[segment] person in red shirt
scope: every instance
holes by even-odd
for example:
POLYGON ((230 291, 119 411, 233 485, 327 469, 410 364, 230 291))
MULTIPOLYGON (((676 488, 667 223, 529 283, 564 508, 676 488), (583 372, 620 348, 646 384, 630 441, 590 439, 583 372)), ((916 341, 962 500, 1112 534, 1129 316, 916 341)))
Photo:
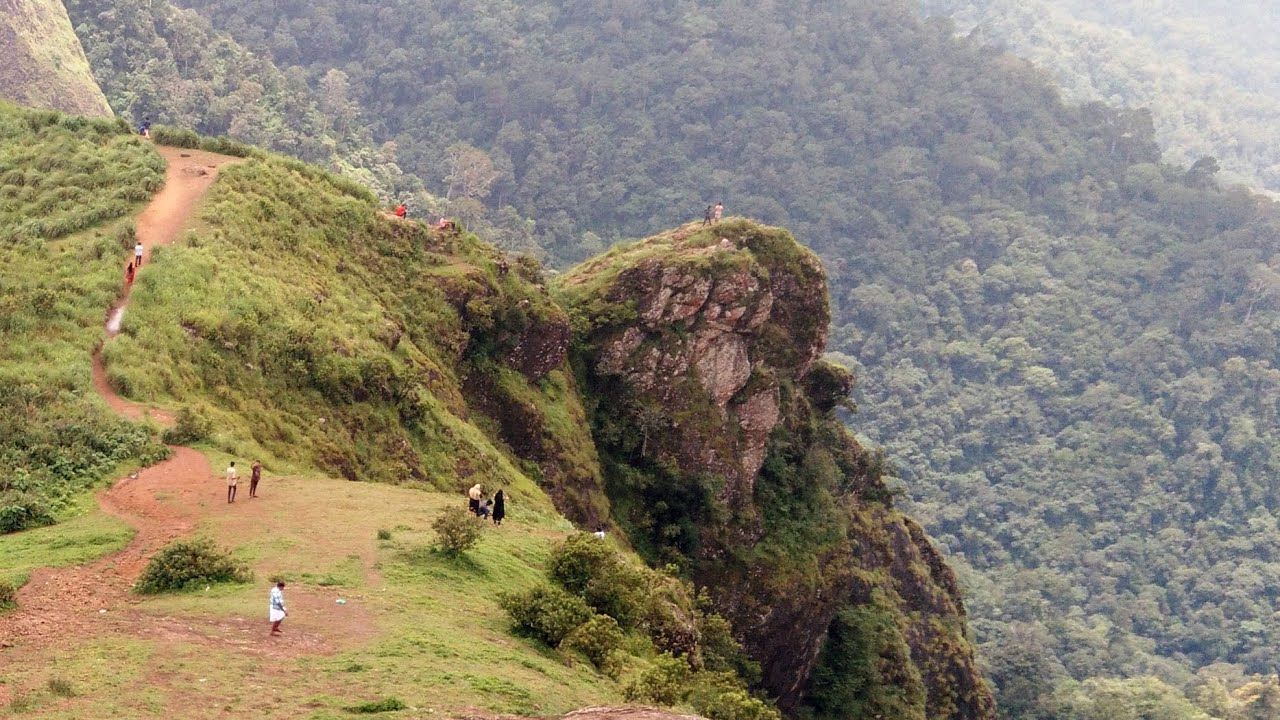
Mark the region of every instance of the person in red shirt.
POLYGON ((125 277, 127 286, 131 286, 134 280, 135 276, 135 268, 133 262, 130 262, 126 270, 126 275, 125 277))
POLYGON ((402 202, 396 209, 394 212, 396 217, 401 218, 405 218, 407 214, 407 208, 406 204, 402 202))

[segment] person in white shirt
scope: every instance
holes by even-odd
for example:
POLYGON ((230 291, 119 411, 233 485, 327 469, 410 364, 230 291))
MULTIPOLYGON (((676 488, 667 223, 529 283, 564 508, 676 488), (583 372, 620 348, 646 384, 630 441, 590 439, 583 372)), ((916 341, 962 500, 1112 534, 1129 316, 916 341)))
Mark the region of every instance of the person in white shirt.
POLYGON ((277 635, 281 634, 280 625, 287 615, 287 610, 284 603, 283 592, 285 585, 284 581, 279 581, 272 589, 270 593, 269 620, 271 623, 271 635, 277 635))
POLYGON ((228 503, 234 503, 236 494, 238 479, 238 474, 235 466, 235 462, 231 461, 229 466, 226 471, 226 477, 228 485, 228 503))
POLYGON ((135 255, 135 268, 140 268, 141 264, 142 266, 144 249, 142 242, 139 240, 136 244, 134 249, 135 255))

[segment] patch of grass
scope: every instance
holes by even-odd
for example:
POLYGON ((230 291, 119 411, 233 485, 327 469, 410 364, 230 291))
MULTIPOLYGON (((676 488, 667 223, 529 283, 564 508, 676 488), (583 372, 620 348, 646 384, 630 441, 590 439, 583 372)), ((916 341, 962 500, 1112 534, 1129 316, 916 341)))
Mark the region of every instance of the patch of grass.
POLYGON ((49 692, 58 697, 65 698, 69 698, 73 697, 77 694, 73 685, 70 681, 63 677, 56 676, 49 678, 46 684, 49 692))
POLYGON ((348 711, 355 714, 372 714, 402 710, 408 707, 404 702, 394 697, 390 697, 380 700, 367 702, 360 704, 348 707, 348 711))
POLYGON ((28 578, 32 570, 43 567, 57 567, 87 563, 97 558, 124 548, 133 537, 134 531, 129 525, 97 509, 92 495, 82 494, 74 498, 59 518, 67 518, 57 525, 0 536, 0 579, 20 587, 28 578))
POLYGON ((392 540, 392 534, 390 530, 384 529, 379 529, 376 536, 378 540, 387 541, 392 540))

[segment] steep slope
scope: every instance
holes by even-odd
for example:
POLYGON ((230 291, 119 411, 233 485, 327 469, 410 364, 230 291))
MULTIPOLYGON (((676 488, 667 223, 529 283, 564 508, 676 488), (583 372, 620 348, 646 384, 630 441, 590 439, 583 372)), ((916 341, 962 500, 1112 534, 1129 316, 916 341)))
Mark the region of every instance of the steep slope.
POLYGON ((347 68, 378 136, 396 140, 410 166, 446 182, 450 149, 461 140, 484 150, 500 173, 491 196, 538 218, 537 237, 560 262, 592 254, 600 244, 677 224, 716 200, 795 231, 825 259, 832 291, 831 345, 862 378, 857 430, 888 449, 916 515, 940 541, 970 585, 975 632, 1012 684, 1029 675, 1019 658, 1036 657, 1037 694, 1069 678, 1156 673, 1185 684, 1198 668, 1225 660, 1262 673, 1278 637, 1275 528, 1274 341, 1277 254, 1274 209, 1245 192, 1224 189, 1213 161, 1184 167, 1162 164, 1151 113, 1092 104, 1066 105, 1044 72, 901 2, 623 2, 569 12, 552 2, 316 2, 303 5, 195 0, 189 2, 246 43, 318 79, 335 67, 347 68), (367 33, 346 31, 381 12, 391 19, 367 33))
POLYGON ((786 710, 826 718, 991 718, 995 710, 965 633, 965 614, 956 579, 918 526, 894 508, 882 479, 883 459, 854 442, 831 413, 853 385, 849 373, 818 360, 826 347, 829 316, 825 274, 817 258, 780 230, 733 219, 708 228, 694 225, 616 249, 570 270, 555 285, 571 314, 581 341, 577 359, 594 406, 592 426, 605 462, 605 481, 623 524, 652 560, 681 563, 733 624, 745 646, 763 666, 763 682, 786 710))
POLYGON ((11 100, 25 106, 59 110, 86 116, 108 117, 113 114, 102 92, 94 79, 79 40, 76 35, 61 0, 0 0, 0 16, 5 20, 0 26, 0 98, 11 100))

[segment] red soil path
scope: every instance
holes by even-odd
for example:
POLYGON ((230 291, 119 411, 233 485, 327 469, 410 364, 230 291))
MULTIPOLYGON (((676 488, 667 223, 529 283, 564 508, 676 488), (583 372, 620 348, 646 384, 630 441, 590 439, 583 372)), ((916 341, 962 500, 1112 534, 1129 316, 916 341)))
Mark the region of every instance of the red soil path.
MULTIPOLYGON (((18 609, 0 616, 0 673, 10 663, 21 663, 26 650, 37 653, 103 633, 119 633, 228 647, 277 657, 333 651, 336 646, 368 635, 372 624, 363 613, 348 613, 349 622, 336 626, 326 623, 323 634, 312 632, 305 622, 284 638, 267 637, 265 590, 261 619, 156 617, 142 612, 130 590, 152 554, 173 540, 191 534, 200 518, 226 512, 265 518, 260 506, 250 502, 224 503, 225 487, 214 474, 206 457, 190 448, 171 446, 173 455, 166 461, 131 474, 95 496, 102 509, 132 526, 138 531, 126 549, 84 566, 37 570, 18 594, 18 609)), ((168 164, 165 186, 137 219, 137 233, 144 246, 143 272, 148 272, 152 248, 172 244, 215 179, 219 167, 242 160, 198 151, 157 148, 168 164)), ((149 416, 164 423, 173 422, 170 414, 130 403, 111 389, 98 352, 93 357, 93 383, 97 392, 117 413, 134 420, 149 416)), ((305 587, 289 590, 291 615, 307 616, 330 601, 305 587)), ((128 290, 108 314, 109 319, 127 308, 128 290)), ((241 496, 247 501, 247 483, 241 496)))

